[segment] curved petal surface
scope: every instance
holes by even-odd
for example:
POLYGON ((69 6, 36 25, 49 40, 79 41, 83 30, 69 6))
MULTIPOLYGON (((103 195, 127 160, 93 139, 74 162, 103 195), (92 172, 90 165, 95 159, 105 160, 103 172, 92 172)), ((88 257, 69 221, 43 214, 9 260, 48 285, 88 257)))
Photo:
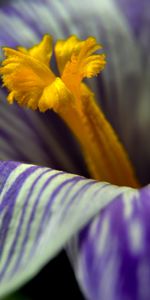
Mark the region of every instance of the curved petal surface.
POLYGON ((126 194, 122 195, 117 198, 105 208, 90 223, 80 232, 79 236, 70 243, 70 254, 71 252, 74 268, 79 282, 87 298, 91 300, 105 299, 114 300, 134 300, 146 300, 150 299, 150 221, 150 185, 134 194, 126 194))
POLYGON ((85 225, 97 213, 110 202, 123 194, 128 195, 128 193, 135 194, 136 191, 125 187, 121 188, 116 186, 112 186, 108 184, 86 179, 75 175, 71 175, 63 172, 37 166, 24 164, 13 162, 1 162, 0 165, 0 295, 1 297, 22 285, 39 271, 47 261, 54 257, 65 245, 67 241, 85 225))

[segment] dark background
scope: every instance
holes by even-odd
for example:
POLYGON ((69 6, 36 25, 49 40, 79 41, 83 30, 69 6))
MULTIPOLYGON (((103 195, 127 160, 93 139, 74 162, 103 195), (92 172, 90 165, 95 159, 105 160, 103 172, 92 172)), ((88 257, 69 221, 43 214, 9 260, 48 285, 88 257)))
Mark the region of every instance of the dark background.
POLYGON ((72 268, 68 259, 65 253, 65 251, 63 251, 48 264, 43 268, 41 272, 22 288, 21 292, 27 297, 32 300, 42 300, 44 299, 49 300, 47 299, 55 300, 60 299, 69 300, 73 299, 80 300, 85 300, 82 295, 80 291, 73 272, 72 268))

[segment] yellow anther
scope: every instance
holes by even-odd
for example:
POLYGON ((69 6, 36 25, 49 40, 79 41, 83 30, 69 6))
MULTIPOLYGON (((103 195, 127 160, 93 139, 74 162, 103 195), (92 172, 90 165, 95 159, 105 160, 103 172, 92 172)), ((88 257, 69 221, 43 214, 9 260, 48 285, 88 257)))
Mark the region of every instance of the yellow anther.
POLYGON ((12 104, 15 99, 21 105, 33 109, 38 109, 43 112, 51 108, 60 115, 72 131, 78 140, 82 148, 86 162, 92 177, 99 180, 108 181, 114 184, 137 187, 138 183, 136 179, 130 162, 125 151, 119 141, 114 131, 100 109, 96 104, 93 93, 90 90, 82 81, 86 77, 92 77, 98 74, 104 67, 106 63, 105 54, 93 54, 101 47, 92 36, 83 41, 79 40, 76 36, 72 36, 65 40, 61 40, 56 43, 54 50, 58 67, 60 73, 60 77, 56 77, 50 67, 50 61, 52 54, 52 40, 49 35, 45 35, 39 44, 30 49, 20 47, 16 50, 8 48, 3 49, 6 57, 0 68, 0 73, 2 76, 3 84, 9 89, 8 102, 12 104))

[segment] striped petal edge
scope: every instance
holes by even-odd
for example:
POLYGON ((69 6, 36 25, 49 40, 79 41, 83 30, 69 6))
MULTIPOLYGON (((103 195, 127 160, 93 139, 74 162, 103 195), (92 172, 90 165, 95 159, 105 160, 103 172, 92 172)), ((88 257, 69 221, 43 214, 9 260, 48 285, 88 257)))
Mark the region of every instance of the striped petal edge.
POLYGON ((32 277, 51 259, 61 250, 72 237, 75 234, 82 228, 104 207, 118 197, 132 195, 138 193, 130 188, 113 186, 107 183, 102 183, 82 177, 33 165, 29 165, 9 161, 11 162, 0 162, 0 297, 4 296, 14 290, 18 288, 32 277))

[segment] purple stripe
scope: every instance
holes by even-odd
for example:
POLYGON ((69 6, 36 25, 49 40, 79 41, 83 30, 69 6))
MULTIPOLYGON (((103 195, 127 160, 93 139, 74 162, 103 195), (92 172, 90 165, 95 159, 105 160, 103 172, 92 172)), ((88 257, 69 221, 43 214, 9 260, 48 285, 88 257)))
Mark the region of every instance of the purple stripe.
MULTIPOLYGON (((107 188, 109 184, 107 183, 105 184, 101 187, 100 188, 98 187, 99 188, 95 191, 94 192, 92 195, 92 199, 91 197, 92 200, 91 200, 94 205, 94 201, 96 198, 96 203, 98 198, 99 191, 101 194, 101 190, 102 191, 106 188, 107 188)), ((87 206, 86 204, 86 211, 83 211, 83 215, 87 214, 87 212, 89 212, 91 208, 91 202, 88 202, 87 206)), ((64 218, 66 216, 63 216, 63 220, 64 218)), ((122 194, 123 193, 119 194, 122 195, 122 194)), ((116 196, 113 197, 116 198, 116 196)), ((107 189, 106 192, 107 194, 107 189)), ((96 183, 95 181, 94 183, 96 183)), ((112 200, 113 202, 113 199, 112 200)))
MULTIPOLYGON (((2 220, 2 224, 0 228, 0 257, 1 257, 5 243, 10 224, 14 209, 16 200, 21 187, 30 174, 31 174, 37 170, 37 167, 33 166, 32 167, 25 171, 19 176, 18 177, 15 182, 10 188, 6 194, 5 192, 5 196, 1 205, 1 212, 4 208, 6 211, 2 220)), ((1 279, 1 274, 0 277, 1 279)))
MULTIPOLYGON (((92 181, 87 183, 79 189, 70 200, 68 205, 66 207, 64 211, 61 216, 60 220, 60 224, 62 223, 65 218, 66 215, 70 207, 70 205, 71 207, 76 198, 78 198, 78 201, 80 201, 80 196, 79 198, 80 193, 82 193, 86 191, 90 186, 96 184, 97 182, 92 181)), ((82 197, 82 194, 81 195, 82 197)))
MULTIPOLYGON (((77 177, 67 180, 60 185, 56 189, 51 196, 51 198, 47 205, 43 214, 43 216, 40 223, 39 228, 37 232, 35 242, 36 246, 41 234, 43 229, 45 226, 46 222, 50 220, 51 215, 51 211, 50 211, 52 204, 52 203, 55 199, 55 197, 65 185, 73 181, 72 185, 68 187, 68 188, 64 196, 63 197, 61 204, 62 205, 65 200, 66 195, 67 197, 68 189, 69 191, 72 186, 75 186, 79 181, 84 180, 85 180, 85 178, 81 178, 76 176, 77 177), (74 179, 77 179, 75 183, 74 180, 74 179)), ((62 219, 63 221, 68 210, 68 207, 70 207, 73 201, 74 201, 81 191, 86 190, 89 186, 90 185, 94 183, 95 182, 93 182, 85 184, 77 193, 76 191, 76 193, 69 202, 69 204, 65 210, 64 213, 61 218, 60 223, 60 227, 62 224, 62 219)), ((34 244, 31 250, 30 254, 31 258, 35 252, 35 246, 34 244)), ((50 226, 50 221, 49 224, 50 226)))
MULTIPOLYGON (((7 179, 12 171, 17 168, 20 163, 16 162, 8 161, 0 161, 0 193, 2 192, 3 188, 4 187, 7 180, 7 179)), ((1 213, 1 209, 0 211, 1 213)))
MULTIPOLYGON (((61 206, 65 200, 68 193, 68 189, 69 191, 73 185, 74 187, 78 182, 79 181, 84 180, 84 178, 82 179, 79 177, 73 177, 73 178, 66 180, 55 189, 52 194, 50 200, 46 206, 40 223, 39 227, 37 231, 35 242, 38 242, 38 240, 42 232, 44 227, 45 227, 46 222, 49 221, 52 213, 51 212, 51 208, 52 204, 55 200, 55 196, 56 198, 58 194, 62 189, 63 187, 67 185, 67 184, 72 182, 72 183, 71 187, 69 184, 69 186, 65 193, 61 202, 61 206), (73 180, 76 179, 76 181, 73 180)), ((34 244, 31 251, 32 254, 34 248, 34 244)))
POLYGON ((8 266, 11 261, 11 259, 15 250, 16 245, 20 234, 21 234, 21 230, 23 225, 25 215, 28 204, 31 198, 33 192, 36 185, 40 179, 42 177, 47 173, 53 170, 47 170, 43 172, 43 173, 38 176, 32 185, 29 191, 24 204, 20 218, 19 225, 18 225, 15 237, 10 247, 10 249, 7 257, 6 262, 2 271, 2 275, 0 275, 1 276, 3 276, 8 266))
MULTIPOLYGON (((31 167, 21 173, 17 178, 13 184, 4 196, 3 199, 2 203, 0 203, 0 211, 2 211, 7 205, 9 209, 10 201, 10 199, 12 199, 11 201, 16 200, 18 192, 19 192, 22 185, 28 176, 29 175, 33 172, 34 172, 41 167, 31 165, 31 167)), ((21 164, 15 163, 19 165, 21 164)))
POLYGON ((60 175, 61 175, 65 174, 63 172, 59 172, 59 173, 53 175, 47 180, 42 188, 41 188, 36 200, 33 206, 30 216, 26 231, 24 238, 22 242, 21 249, 20 248, 20 253, 17 260, 12 272, 16 272, 19 266, 21 260, 25 251, 25 249, 27 245, 27 243, 31 228, 31 225, 33 221, 36 214, 37 207, 39 203, 40 199, 41 201, 41 196, 46 187, 50 184, 53 180, 54 179, 60 175))

